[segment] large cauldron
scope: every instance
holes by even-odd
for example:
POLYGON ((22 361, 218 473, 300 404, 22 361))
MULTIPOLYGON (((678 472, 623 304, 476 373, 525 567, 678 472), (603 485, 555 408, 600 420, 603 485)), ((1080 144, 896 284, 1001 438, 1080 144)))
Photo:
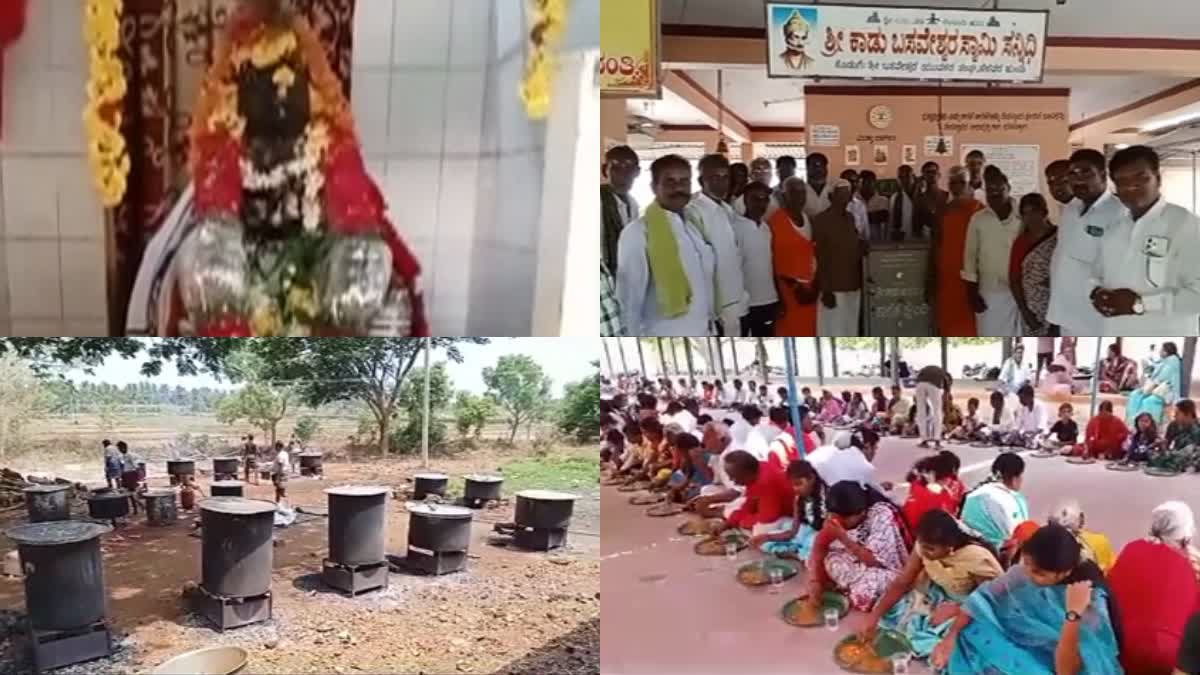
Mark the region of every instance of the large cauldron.
POLYGON ((323 455, 319 452, 307 452, 299 455, 301 474, 306 476, 319 475, 323 473, 323 455))
POLYGON ((105 617, 105 590, 99 536, 112 530, 106 525, 79 521, 57 521, 17 526, 7 531, 7 536, 17 543, 23 568, 27 610, 34 628, 42 630, 72 630, 92 625, 105 617))
POLYGON ((176 492, 172 489, 158 489, 145 491, 144 496, 148 524, 153 525, 168 525, 177 521, 177 513, 176 492))
POLYGON ((167 473, 171 478, 173 483, 178 482, 181 476, 190 476, 195 475, 195 464, 194 460, 167 460, 167 473))
POLYGON ((25 501, 30 522, 39 522, 63 520, 70 520, 70 486, 58 484, 51 485, 34 485, 23 489, 25 501))
POLYGON ((383 562, 385 557, 387 502, 390 491, 387 487, 364 486, 345 486, 324 490, 328 497, 328 520, 329 558, 334 562, 345 566, 368 565, 383 562))
POLYGON ((104 490, 88 496, 89 516, 94 519, 101 520, 112 520, 128 516, 130 511, 129 494, 122 490, 104 490))
POLYGON ((212 458, 214 476, 233 475, 237 475, 239 466, 239 459, 235 457, 227 457, 223 458, 212 458))
POLYGON ((422 500, 428 495, 444 496, 448 482, 448 475, 440 473, 419 473, 414 475, 414 487, 413 500, 422 500))
POLYGON ((244 497, 244 483, 239 480, 225 480, 223 481, 216 481, 211 484, 211 495, 214 497, 244 497))
POLYGON ((269 502, 231 497, 219 497, 205 500, 200 504, 202 528, 202 587, 211 594, 226 597, 251 597, 265 595, 270 589, 273 560, 272 534, 274 523, 275 505, 269 502))
POLYGON ((490 500, 500 500, 502 492, 503 477, 498 476, 474 474, 465 476, 464 503, 471 508, 490 500))
POLYGON ((438 553, 445 552, 465 551, 469 548, 472 511, 461 507, 435 504, 411 503, 407 506, 410 513, 408 540, 408 546, 438 553))
POLYGON ((515 512, 515 524, 519 527, 550 530, 567 528, 573 515, 573 507, 577 496, 567 493, 543 490, 527 490, 518 493, 515 512))

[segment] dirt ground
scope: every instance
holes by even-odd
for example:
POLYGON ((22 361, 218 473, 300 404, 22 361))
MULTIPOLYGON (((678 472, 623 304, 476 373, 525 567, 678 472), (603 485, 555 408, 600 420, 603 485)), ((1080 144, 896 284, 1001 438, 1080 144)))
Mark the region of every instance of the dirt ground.
MULTIPOLYGON (((317 576, 327 551, 325 519, 318 517, 276 532, 273 584, 274 620, 218 634, 186 606, 180 587, 200 577, 200 539, 189 535, 198 513, 182 513, 179 523, 165 528, 149 528, 140 517, 102 540, 110 619, 120 648, 114 657, 66 669, 67 674, 147 672, 176 654, 215 644, 241 645, 251 653, 246 673, 594 673, 599 671, 599 487, 593 484, 580 486, 568 547, 551 553, 526 552, 489 543, 493 524, 512 519, 513 502, 478 512, 473 524, 468 571, 436 578, 392 573, 389 588, 349 599, 323 586, 317 576)), ((391 460, 357 464, 327 463, 325 480, 293 478, 288 487, 292 505, 325 508, 324 488, 344 484, 383 484, 401 488, 418 468, 416 461, 391 460)), ((0 579, 0 673, 30 671, 23 641, 15 637, 24 608, 23 584, 17 579, 0 579)), ((510 456, 481 451, 468 459, 435 461, 432 468, 455 475, 480 471, 495 472, 510 456)), ((404 556, 408 518, 402 500, 389 502, 387 553, 404 556)), ((247 497, 269 499, 274 495, 268 480, 248 487, 247 497)), ((16 509, 0 518, 0 529, 24 520, 24 512, 16 509)), ((10 540, 0 537, 0 556, 12 548, 10 540)), ((166 478, 151 476, 150 485, 166 485, 166 478)))

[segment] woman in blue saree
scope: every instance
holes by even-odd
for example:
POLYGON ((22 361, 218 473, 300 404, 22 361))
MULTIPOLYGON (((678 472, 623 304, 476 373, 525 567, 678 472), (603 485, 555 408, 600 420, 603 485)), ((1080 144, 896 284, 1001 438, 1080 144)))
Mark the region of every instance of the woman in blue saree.
POLYGON ((1166 342, 1162 345, 1161 354, 1162 358, 1149 374, 1141 386, 1130 394, 1126 410, 1127 422, 1131 426, 1135 423, 1137 416, 1143 413, 1149 413, 1159 426, 1163 424, 1166 406, 1173 404, 1181 390, 1181 369, 1182 361, 1178 354, 1177 346, 1172 342, 1166 342))
POLYGON ((949 631, 932 653, 931 663, 951 675, 1119 675, 1124 672, 1119 662, 1120 626, 1116 610, 1101 570, 1092 562, 1083 560, 1080 545, 1070 531, 1055 523, 1041 527, 1022 547, 1021 564, 1011 568, 1004 575, 979 587, 967 598, 949 631))

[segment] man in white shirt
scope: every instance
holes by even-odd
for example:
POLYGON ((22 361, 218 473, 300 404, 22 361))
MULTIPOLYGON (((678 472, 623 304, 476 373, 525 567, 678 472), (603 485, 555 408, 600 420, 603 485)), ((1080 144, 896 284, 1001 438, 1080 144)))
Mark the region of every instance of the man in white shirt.
POLYGON ((696 193, 687 207, 697 213, 703 222, 708 239, 716 255, 716 272, 721 306, 717 308, 717 315, 720 320, 723 336, 740 336, 741 318, 749 311, 745 292, 741 257, 733 229, 732 219, 738 217, 723 200, 729 189, 730 183, 729 161, 720 154, 708 154, 700 160, 698 167, 701 192, 696 193))
POLYGON ((862 430, 856 433, 860 434, 861 448, 854 444, 854 435, 850 432, 841 431, 833 443, 818 448, 809 453, 805 458, 819 474, 826 485, 831 486, 842 481, 851 481, 874 487, 882 493, 893 486, 876 482, 876 469, 872 463, 878 446, 878 435, 869 430, 862 430))
POLYGON ((638 336, 668 336, 681 337, 710 335, 714 316, 715 274, 715 254, 701 227, 685 209, 690 200, 691 168, 687 161, 678 155, 667 155, 656 160, 651 166, 652 184, 656 198, 644 215, 624 228, 619 239, 616 277, 617 295, 628 334, 638 336), (674 246, 674 252, 652 251, 649 243, 651 210, 664 212, 674 246), (684 279, 673 279, 668 283, 677 287, 660 289, 654 268, 660 265, 672 272, 682 269, 684 279), (665 299, 675 297, 679 282, 686 286, 686 306, 678 307, 665 299), (660 257, 652 260, 652 253, 660 257))
POLYGON ((608 181, 600 187, 602 214, 602 259, 610 271, 616 269, 617 244, 620 233, 626 225, 637 218, 640 214, 639 206, 631 193, 633 184, 640 173, 640 163, 636 152, 626 144, 610 148, 605 154, 605 162, 603 168, 603 175, 608 181))
POLYGON ((974 198, 981 203, 986 203, 986 192, 984 184, 983 172, 986 161, 984 153, 980 150, 977 149, 969 151, 963 160, 968 170, 969 186, 973 192, 974 198))
POLYGON ((1028 376, 1023 362, 1024 348, 1019 341, 1014 348, 1010 357, 1002 363, 997 389, 1006 395, 1015 393, 1028 382, 1028 376))
MULTIPOLYGON (((812 218, 828 209, 830 205, 830 195, 833 189, 828 180, 828 158, 820 152, 806 155, 806 179, 805 183, 807 196, 804 206, 805 215, 812 218)), ((776 194, 781 193, 784 188, 784 182, 782 179, 776 194)))
MULTIPOLYGON (((772 181, 773 172, 770 160, 764 157, 757 157, 750 162, 750 183, 758 182, 770 188, 772 181)), ((782 202, 776 198, 775 192, 771 191, 771 196, 764 219, 769 217, 782 206, 782 202)), ((734 200, 733 208, 736 213, 744 216, 746 212, 744 189, 743 194, 734 200)))
POLYGON ((848 181, 851 186, 851 200, 847 207, 847 212, 851 214, 860 238, 868 239, 868 218, 866 202, 859 193, 859 173, 852 169, 845 169, 840 175, 840 179, 848 181))
POLYGON ((1019 445, 1028 448, 1040 447, 1040 442, 1048 427, 1047 420, 1047 413, 1045 405, 1036 400, 1032 385, 1025 384, 1018 391, 1018 398, 1019 404, 1016 408, 1015 421, 1015 431, 1019 436, 1019 445))
POLYGON ((1200 248, 1200 218, 1184 208, 1167 202, 1160 194, 1161 180, 1158 154, 1147 146, 1133 146, 1116 152, 1109 165, 1118 197, 1126 209, 1105 231, 1091 277, 1093 289, 1090 295, 1094 307, 1105 317, 1103 334, 1134 336, 1173 335, 1193 335, 1200 327, 1200 261, 1196 258, 1200 248))
POLYGON ((995 165, 985 168, 984 179, 987 195, 986 208, 975 213, 969 222, 961 278, 967 282, 969 299, 977 316, 979 335, 996 336, 1020 336, 1020 312, 1010 289, 1008 272, 1011 248, 1022 227, 1018 210, 1010 196, 1010 185, 1007 177, 995 165))
POLYGON ((747 405, 739 408, 739 414, 730 430, 735 446, 740 449, 744 449, 751 432, 755 430, 761 422, 762 414, 761 409, 753 405, 747 405))
POLYGON ((888 219, 892 233, 901 233, 906 237, 914 236, 913 224, 915 204, 913 198, 916 187, 916 181, 913 168, 908 165, 901 165, 897 171, 897 181, 900 189, 890 197, 888 219))
MULTIPOLYGON (((734 216, 733 222, 734 234, 740 254, 744 285, 747 294, 748 310, 741 320, 740 332, 742 337, 769 337, 774 335, 774 323, 779 310, 779 300, 774 278, 771 243, 771 227, 765 220, 766 209, 770 199, 770 189, 761 183, 753 182, 748 185, 743 195, 746 202, 746 217, 734 216)), ((726 326, 726 334, 730 335, 730 329, 726 326)))
POLYGON ((1074 198, 1063 207, 1057 242, 1051 261, 1050 280, 1050 299, 1046 320, 1059 326, 1063 335, 1072 336, 1104 335, 1104 318, 1090 301, 1092 268, 1099 253, 1106 228, 1127 209, 1109 190, 1104 155, 1093 149, 1080 149, 1071 154, 1069 180, 1074 198))
POLYGON ((732 383, 734 391, 732 398, 732 405, 739 408, 747 403, 747 392, 743 385, 743 380, 735 378, 732 383))

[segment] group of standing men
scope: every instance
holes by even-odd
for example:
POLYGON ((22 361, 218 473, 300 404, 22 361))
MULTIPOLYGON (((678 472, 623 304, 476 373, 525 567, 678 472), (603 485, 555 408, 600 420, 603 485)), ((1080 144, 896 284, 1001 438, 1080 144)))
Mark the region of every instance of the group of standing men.
POLYGON ((601 274, 603 335, 844 336, 861 334, 862 261, 873 241, 928 238, 930 250, 925 286, 938 336, 1193 334, 1200 326, 1200 266, 1186 264, 1188 252, 1200 250, 1200 218, 1162 198, 1159 157, 1146 146, 1125 147, 1108 160, 1098 150, 1082 149, 1047 166, 1046 177, 1052 198, 1063 205, 1059 226, 1052 224, 1046 198, 1034 192, 1014 200, 1008 176, 976 149, 950 171, 943 191, 939 164, 927 161, 917 175, 907 164, 897 170, 898 191, 887 198, 877 192, 874 172, 848 169, 830 181, 826 156, 816 152, 805 157, 806 178, 796 177, 796 161, 787 155, 776 160, 778 182, 773 189, 771 161, 758 157, 747 167, 714 153, 699 160, 699 192, 693 193, 691 163, 676 154, 659 158, 650 167, 655 200, 641 212, 629 192, 641 168, 636 152, 622 145, 606 153, 601 274))

